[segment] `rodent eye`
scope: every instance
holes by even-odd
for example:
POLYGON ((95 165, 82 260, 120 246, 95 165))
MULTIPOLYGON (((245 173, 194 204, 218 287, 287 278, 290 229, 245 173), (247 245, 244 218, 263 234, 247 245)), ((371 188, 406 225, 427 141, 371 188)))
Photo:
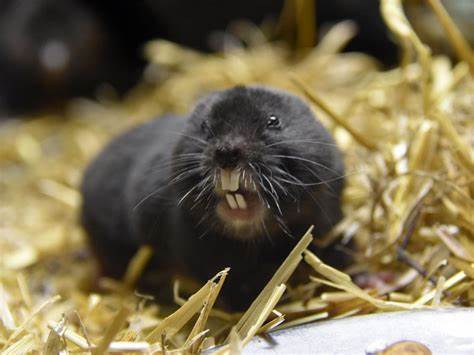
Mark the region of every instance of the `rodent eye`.
POLYGON ((280 121, 276 116, 272 115, 268 118, 267 123, 267 127, 270 128, 274 129, 276 128, 280 128, 281 124, 280 121))

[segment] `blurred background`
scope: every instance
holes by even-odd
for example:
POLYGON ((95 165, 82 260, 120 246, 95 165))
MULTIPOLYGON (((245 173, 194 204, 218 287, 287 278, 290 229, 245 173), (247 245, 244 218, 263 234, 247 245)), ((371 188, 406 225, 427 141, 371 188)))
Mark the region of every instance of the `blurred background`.
MULTIPOLYGON (((381 66, 390 67, 396 64, 398 59, 397 48, 391 39, 380 14, 378 0, 343 0, 317 1, 315 6, 307 6, 308 2, 300 1, 302 6, 298 7, 298 1, 293 2, 281 0, 243 0, 237 1, 197 0, 1 0, 0 5, 0 118, 5 118, 40 112, 61 110, 72 97, 93 97, 104 91, 116 97, 123 95, 140 81, 146 66, 143 47, 149 41, 155 39, 165 39, 196 50, 218 52, 230 47, 243 45, 231 31, 236 22, 244 20, 258 25, 271 41, 284 41, 291 48, 312 47, 331 25, 346 19, 353 20, 357 27, 357 34, 344 50, 365 52, 377 58, 381 66), (293 31, 291 19, 296 11, 312 12, 314 21, 304 23, 306 33, 313 33, 301 38, 293 31)), ((432 12, 427 9, 423 1, 406 1, 407 13, 423 40, 427 41, 435 51, 449 52, 445 37, 432 12)), ((472 43, 474 34, 474 0, 444 0, 444 4, 464 34, 472 43)))
MULTIPOLYGON (((355 241, 360 250, 347 274, 387 275, 384 279, 367 282, 366 302, 336 288, 327 293, 320 283, 311 282, 287 293, 278 308, 289 322, 297 322, 379 312, 388 309, 384 300, 407 302, 415 306, 474 306, 474 225, 473 221, 474 171, 474 56, 470 47, 461 52, 445 28, 430 5, 434 0, 73 0, 0 0, 0 318, 7 313, 12 325, 4 333, 0 319, 0 352, 43 353, 44 339, 63 339, 55 332, 65 320, 69 331, 89 334, 92 343, 102 341, 125 297, 134 310, 133 320, 116 340, 143 339, 167 312, 160 302, 151 302, 131 289, 125 295, 123 284, 103 279, 97 294, 97 271, 77 216, 82 201, 79 188, 85 166, 113 136, 136 124, 166 113, 186 114, 202 94, 240 84, 264 84, 287 90, 304 98, 334 137, 344 154, 347 178, 343 201, 345 219, 329 234, 315 243, 321 248, 342 237, 343 242, 355 241), (51 320, 59 325, 50 331, 51 320)), ((442 0, 443 5, 468 42, 474 42, 474 0, 442 0)), ((188 338, 187 329, 166 341, 178 350, 188 338)), ((182 279, 180 297, 194 293, 182 279)), ((234 318, 216 319, 229 330, 234 318)), ((220 331, 205 340, 223 341, 220 331)), ((78 351, 74 344, 67 345, 69 350, 78 351)))

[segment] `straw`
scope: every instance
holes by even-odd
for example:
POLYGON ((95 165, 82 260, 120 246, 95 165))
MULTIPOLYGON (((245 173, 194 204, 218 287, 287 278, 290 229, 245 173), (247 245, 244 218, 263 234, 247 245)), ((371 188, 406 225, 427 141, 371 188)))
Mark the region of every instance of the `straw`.
POLYGON ((32 119, 19 119, 0 125, 0 350, 1 354, 80 352, 198 353, 215 345, 225 345, 221 352, 239 353, 252 338, 279 328, 379 312, 444 307, 474 307, 474 177, 474 126, 472 54, 437 1, 429 1, 461 61, 454 64, 444 55, 434 56, 407 21, 401 0, 381 0, 381 14, 402 51, 401 63, 391 70, 381 70, 374 59, 361 53, 340 53, 355 34, 355 28, 349 21, 334 25, 312 49, 307 47, 314 40, 310 18, 313 2, 288 0, 278 31, 293 43, 273 42, 265 38, 270 31, 246 24, 237 25, 234 35, 247 44, 244 48, 228 48, 220 53, 201 53, 164 41, 151 41, 145 48, 149 64, 143 81, 120 102, 106 98, 73 100, 63 113, 43 113, 32 119), (136 288, 145 270, 159 274, 171 270, 152 270, 148 263, 153 251, 145 245, 132 260, 122 280, 99 278, 97 264, 86 243, 87 238, 78 218, 81 204, 80 183, 86 165, 114 135, 160 115, 189 113, 199 96, 238 84, 263 84, 286 90, 305 99, 320 121, 330 131, 344 155, 346 174, 342 206, 345 218, 326 236, 318 236, 312 244, 309 230, 299 242, 256 300, 243 314, 232 313, 222 307, 220 291, 232 270, 223 270, 207 282, 189 281, 179 274, 180 291, 175 290, 176 304, 167 304, 159 295, 146 295, 136 288), (344 271, 318 257, 320 249, 335 243, 354 258, 349 268, 344 271), (297 284, 291 275, 298 269, 298 274, 310 274, 297 284))

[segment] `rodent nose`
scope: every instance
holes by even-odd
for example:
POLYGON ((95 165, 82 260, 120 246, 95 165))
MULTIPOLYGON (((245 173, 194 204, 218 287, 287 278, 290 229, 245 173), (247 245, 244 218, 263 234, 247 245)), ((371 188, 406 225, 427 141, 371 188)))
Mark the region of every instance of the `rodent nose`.
POLYGON ((225 146, 221 146, 216 148, 215 155, 215 160, 218 165, 222 168, 235 168, 241 159, 242 155, 242 152, 240 148, 236 147, 225 146))

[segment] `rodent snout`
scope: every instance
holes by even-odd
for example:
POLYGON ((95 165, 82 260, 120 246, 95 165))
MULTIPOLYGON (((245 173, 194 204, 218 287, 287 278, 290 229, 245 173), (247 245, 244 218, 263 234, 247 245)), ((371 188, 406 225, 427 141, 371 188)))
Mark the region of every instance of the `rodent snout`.
POLYGON ((234 168, 238 165, 241 160, 243 156, 243 152, 241 147, 237 146, 225 145, 220 145, 215 149, 214 156, 215 160, 219 167, 224 168, 234 168))

